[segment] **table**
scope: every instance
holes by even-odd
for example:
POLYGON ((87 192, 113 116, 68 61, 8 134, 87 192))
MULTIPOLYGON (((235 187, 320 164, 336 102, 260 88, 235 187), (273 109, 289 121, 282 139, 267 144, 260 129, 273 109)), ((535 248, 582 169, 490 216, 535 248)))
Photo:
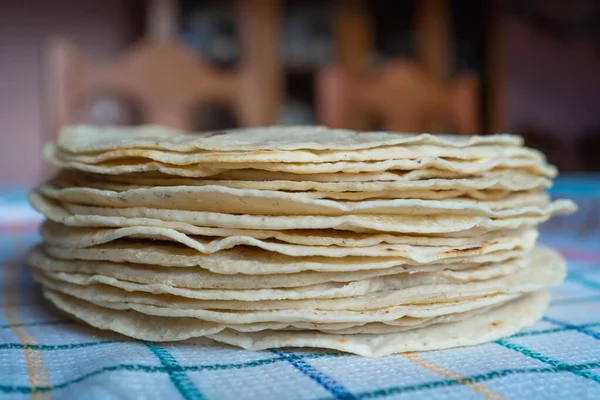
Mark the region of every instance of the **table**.
POLYGON ((552 245, 569 259, 569 276, 564 284, 552 290, 553 300, 544 319, 531 328, 510 338, 479 346, 441 351, 396 355, 379 359, 368 359, 331 352, 293 351, 250 352, 210 343, 202 339, 176 344, 155 344, 133 340, 80 325, 48 310, 42 304, 39 289, 30 277, 30 269, 23 260, 25 250, 39 239, 36 229, 41 218, 27 206, 23 189, 2 190, 0 198, 0 297, 0 398, 90 398, 97 399, 136 398, 233 399, 312 399, 419 398, 427 399, 504 398, 548 399, 553 398, 600 399, 600 175, 579 175, 558 179, 552 191, 554 195, 572 198, 580 205, 580 211, 573 216, 556 218, 542 226, 541 242, 552 245))

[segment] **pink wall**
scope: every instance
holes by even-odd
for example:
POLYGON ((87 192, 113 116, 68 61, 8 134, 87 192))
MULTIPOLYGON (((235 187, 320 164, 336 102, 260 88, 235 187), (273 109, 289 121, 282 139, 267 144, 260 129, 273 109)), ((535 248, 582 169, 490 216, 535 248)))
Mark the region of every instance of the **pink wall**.
POLYGON ((43 45, 50 35, 64 34, 76 40, 85 52, 104 57, 111 55, 124 48, 132 38, 130 2, 121 0, 83 1, 77 0, 30 0, 26 1, 0 1, 0 184, 34 182, 40 177, 43 166, 39 156, 43 140, 43 106, 41 102, 42 79, 41 58, 43 45))

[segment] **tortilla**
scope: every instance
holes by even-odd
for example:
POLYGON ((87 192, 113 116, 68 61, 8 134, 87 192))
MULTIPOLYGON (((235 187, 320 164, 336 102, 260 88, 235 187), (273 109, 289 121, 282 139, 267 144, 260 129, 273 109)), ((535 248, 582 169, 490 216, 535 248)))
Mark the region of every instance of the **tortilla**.
POLYGON ((240 189, 227 187, 222 185, 159 187, 138 188, 121 191, 99 189, 83 187, 66 187, 60 188, 50 183, 44 183, 36 189, 42 195, 60 202, 116 208, 137 207, 163 208, 190 211, 200 211, 235 214, 294 215, 306 215, 391 214, 458 214, 481 215, 500 218, 524 215, 540 215, 548 213, 549 201, 547 195, 540 193, 520 193, 498 200, 487 201, 465 198, 456 199, 428 200, 408 198, 392 199, 378 199, 352 202, 323 199, 306 196, 301 192, 288 192, 277 190, 240 189))
POLYGON ((295 257, 383 257, 395 257, 409 259, 422 264, 430 263, 453 258, 467 258, 501 251, 518 249, 527 251, 533 248, 538 235, 536 230, 519 231, 515 236, 504 236, 472 245, 451 247, 447 246, 418 246, 398 244, 380 244, 367 247, 310 246, 285 243, 273 240, 264 240, 243 236, 233 236, 215 239, 199 236, 190 236, 169 228, 147 227, 132 227, 115 229, 73 228, 53 223, 44 225, 41 232, 46 243, 52 246, 67 248, 82 248, 100 245, 126 238, 163 240, 176 242, 204 254, 211 254, 241 246, 251 246, 267 251, 295 257))
POLYGON ((332 349, 352 353, 366 357, 380 357, 394 353, 418 351, 428 351, 481 344, 510 336, 538 321, 549 304, 549 296, 544 290, 508 303, 504 306, 462 321, 446 324, 438 324, 420 329, 380 335, 335 335, 323 333, 307 332, 263 331, 252 333, 240 333, 228 329, 215 334, 206 335, 211 339, 250 350, 263 350, 268 348, 291 347, 307 347, 332 349))
POLYGON ((132 208, 111 208, 84 206, 67 203, 59 203, 46 198, 34 191, 30 193, 29 198, 33 208, 39 211, 52 220, 66 225, 77 226, 156 226, 180 229, 186 226, 216 227, 221 228, 279 230, 316 229, 326 229, 347 230, 355 232, 375 231, 393 233, 405 233, 435 235, 439 234, 458 233, 462 236, 475 235, 495 230, 510 229, 519 229, 533 226, 545 221, 552 215, 572 213, 577 208, 571 200, 558 200, 548 206, 544 215, 506 218, 498 219, 480 216, 442 214, 438 215, 356 215, 330 216, 291 216, 245 215, 136 207, 132 208))
MULTIPOLYGON (((432 325, 424 328, 395 333, 371 335, 366 334, 340 335, 307 331, 260 331, 255 334, 251 334, 252 326, 245 325, 247 332, 242 332, 242 327, 236 325, 236 330, 226 329, 223 325, 190 318, 175 318, 151 316, 133 312, 120 312, 116 310, 110 310, 46 289, 43 294, 59 308, 97 328, 108 329, 142 340, 161 341, 185 340, 194 337, 206 336, 214 340, 253 350, 282 347, 317 347, 334 349, 353 353, 367 357, 379 357, 398 352, 431 350, 478 344, 509 336, 532 324, 540 318, 548 303, 549 299, 548 293, 541 291, 521 297, 504 305, 459 321, 432 325)), ((404 311, 414 315, 435 314, 420 305, 404 311)))
POLYGON ((382 291, 339 298, 324 298, 289 300, 262 300, 256 299, 262 295, 268 295, 268 290, 248 292, 244 300, 201 300, 168 294, 155 294, 136 291, 130 291, 106 284, 90 281, 85 284, 77 284, 49 279, 41 275, 35 275, 47 287, 106 307, 119 309, 128 308, 148 314, 163 316, 192 317, 222 322, 228 318, 251 319, 243 323, 257 322, 252 318, 266 318, 270 321, 288 321, 287 318, 319 322, 328 322, 319 320, 319 312, 333 311, 342 313, 372 311, 403 305, 441 303, 505 293, 509 294, 530 292, 556 285, 564 280, 565 272, 564 260, 557 254, 546 249, 531 259, 528 267, 508 276, 481 281, 454 283, 444 283, 432 275, 424 277, 417 275, 401 276, 393 280, 384 278, 381 286, 376 287, 382 291))
POLYGON ((99 275, 123 281, 152 285, 199 289, 255 289, 301 287, 330 282, 344 283, 391 275, 436 272, 441 276, 457 281, 484 280, 512 274, 526 265, 527 257, 508 260, 497 263, 477 264, 472 263, 456 264, 433 264, 421 266, 402 266, 382 269, 336 272, 315 272, 307 271, 290 274, 251 275, 247 274, 217 274, 201 268, 191 267, 172 268, 146 264, 123 263, 93 260, 88 261, 56 259, 50 256, 40 247, 36 247, 29 253, 28 260, 31 265, 43 271, 93 275, 99 275))

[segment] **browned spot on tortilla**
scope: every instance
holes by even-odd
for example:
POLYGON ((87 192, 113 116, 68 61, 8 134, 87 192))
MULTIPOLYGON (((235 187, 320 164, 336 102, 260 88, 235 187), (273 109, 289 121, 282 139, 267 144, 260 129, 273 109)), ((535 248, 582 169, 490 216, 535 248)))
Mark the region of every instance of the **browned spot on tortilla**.
POLYGON ((474 246, 476 247, 472 247, 464 249, 455 249, 444 252, 444 254, 459 254, 474 251, 478 250, 483 249, 483 246, 474 246))
POLYGON ((335 339, 335 342, 342 344, 348 343, 347 342, 347 340, 345 339, 335 339))
POLYGON ((495 321, 489 324, 492 326, 495 327, 501 327, 505 324, 504 323, 503 321, 495 321))

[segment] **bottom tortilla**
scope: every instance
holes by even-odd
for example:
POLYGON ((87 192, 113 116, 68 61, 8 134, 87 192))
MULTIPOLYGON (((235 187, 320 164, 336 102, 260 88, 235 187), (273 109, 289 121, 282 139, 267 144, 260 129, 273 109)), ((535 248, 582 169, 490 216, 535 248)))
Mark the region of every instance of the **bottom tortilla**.
MULTIPOLYGON (((472 317, 448 323, 439 323, 416 329, 407 330, 400 328, 398 332, 379 334, 338 334, 307 330, 275 330, 261 328, 260 324, 252 325, 226 325, 198 320, 194 324, 184 323, 189 318, 173 318, 167 328, 164 323, 165 318, 141 314, 136 319, 135 329, 128 329, 127 334, 138 339, 156 341, 158 332, 162 342, 202 336, 221 342, 251 350, 259 350, 284 347, 306 347, 332 349, 368 357, 379 357, 402 352, 435 350, 480 344, 512 335, 533 324, 540 319, 549 302, 549 295, 545 290, 523 295, 516 299, 482 313, 476 313, 472 317)), ((60 309, 96 327, 120 331, 110 324, 116 322, 112 317, 110 323, 104 318, 94 313, 95 309, 105 309, 51 290, 45 290, 45 296, 60 309)), ((125 318, 122 323, 127 323, 125 318)))

